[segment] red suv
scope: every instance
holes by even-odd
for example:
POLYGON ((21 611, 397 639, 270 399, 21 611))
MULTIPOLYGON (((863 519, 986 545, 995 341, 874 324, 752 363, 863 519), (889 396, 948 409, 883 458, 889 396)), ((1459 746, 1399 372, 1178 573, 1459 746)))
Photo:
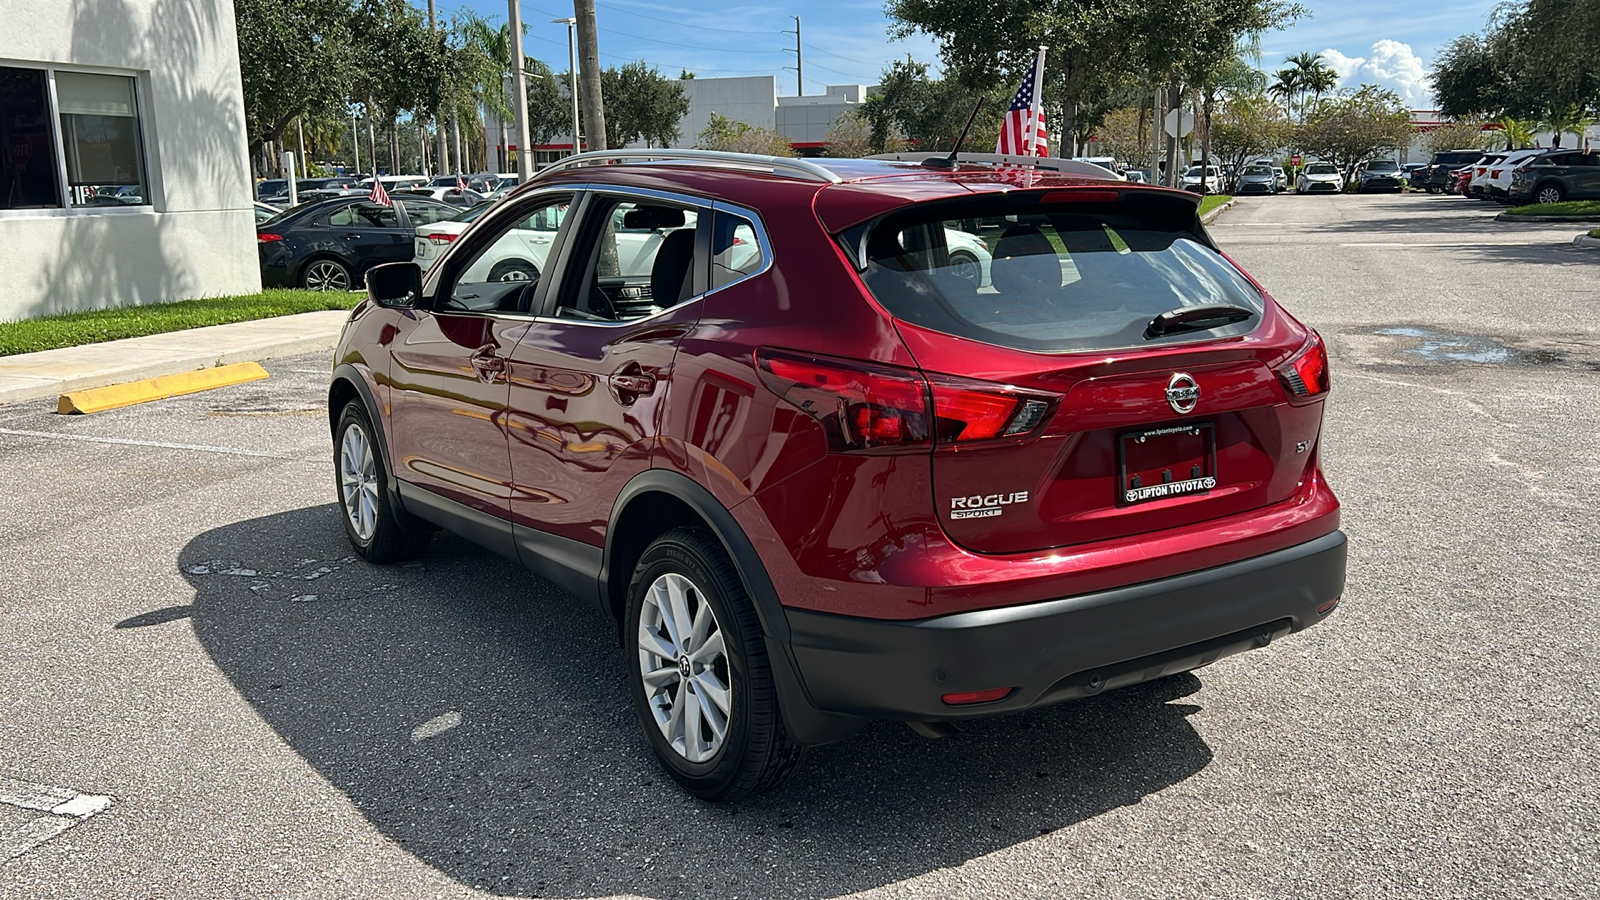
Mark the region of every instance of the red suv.
POLYGON ((993 157, 803 161, 677 150, 585 154, 547 170, 472 223, 425 276, 410 262, 373 268, 337 350, 328 403, 348 539, 373 563, 414 557, 440 527, 513 559, 617 618, 635 707, 652 748, 675 780, 704 799, 729 800, 775 785, 795 768, 804 747, 848 737, 871 718, 903 720, 928 736, 950 731, 952 720, 1025 710, 1200 667, 1321 622, 1342 596, 1347 552, 1336 499, 1319 468, 1320 431, 1329 377, 1325 346, 1217 249, 1197 217, 1198 195, 1122 182, 1089 164, 993 157), (517 279, 490 277, 518 258, 517 279))

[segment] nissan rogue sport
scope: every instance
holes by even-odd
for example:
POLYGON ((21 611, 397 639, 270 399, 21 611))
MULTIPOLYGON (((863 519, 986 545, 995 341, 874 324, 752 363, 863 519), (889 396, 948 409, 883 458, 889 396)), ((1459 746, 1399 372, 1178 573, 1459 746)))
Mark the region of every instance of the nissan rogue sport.
POLYGON ((588 153, 556 164, 482 214, 425 274, 412 262, 375 267, 338 344, 328 400, 338 487, 349 542, 374 564, 416 557, 439 527, 498 552, 607 612, 619 623, 633 705, 647 740, 670 775, 699 798, 727 801, 774 786, 795 769, 804 748, 848 737, 870 719, 900 720, 931 736, 966 718, 1022 711, 1198 668, 1322 622, 1343 595, 1346 554, 1337 501, 1319 465, 1329 359, 1322 341, 1218 250, 1198 218, 1196 194, 1123 182, 1088 163, 989 156, 810 161, 660 149, 588 153), (516 255, 530 227, 552 230, 535 277, 501 281, 477 263, 516 255), (950 235, 987 248, 986 277, 962 277, 950 235))

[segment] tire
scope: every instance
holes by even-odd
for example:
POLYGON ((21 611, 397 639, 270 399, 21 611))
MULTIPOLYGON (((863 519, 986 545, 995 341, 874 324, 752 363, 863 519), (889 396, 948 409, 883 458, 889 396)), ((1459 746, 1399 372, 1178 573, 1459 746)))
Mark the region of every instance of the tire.
POLYGON ((970 283, 975 288, 980 288, 982 280, 982 268, 977 258, 971 253, 958 251, 949 254, 949 262, 950 274, 970 283))
POLYGON ((352 291, 353 277, 350 268, 338 260, 329 258, 320 258, 310 261, 302 270, 300 278, 301 287, 309 290, 326 291, 352 291))
POLYGON ((1430 184, 1425 187, 1426 193, 1433 195, 1441 194, 1441 189, 1433 185, 1430 184))
POLYGON ((498 262, 491 268, 488 279, 492 282, 530 282, 535 281, 541 276, 537 266, 522 260, 511 259, 498 262))
POLYGON ((1549 204, 1562 202, 1565 198, 1565 193, 1561 185, 1554 183, 1539 185, 1534 194, 1535 200, 1538 204, 1549 204))
POLYGON ((354 399, 343 407, 335 434, 334 457, 336 482, 345 533, 353 548, 370 563, 383 564, 415 558, 425 549, 431 537, 432 529, 394 508, 385 485, 387 481, 386 465, 375 441, 375 432, 364 406, 354 399))
POLYGON ((676 528, 658 537, 644 551, 630 581, 624 629, 631 697, 642 728, 662 767, 688 792, 708 802, 730 802, 773 788, 794 774, 804 752, 788 735, 783 724, 760 625, 737 571, 716 539, 701 529, 676 528), (716 722, 724 723, 719 737, 716 722))

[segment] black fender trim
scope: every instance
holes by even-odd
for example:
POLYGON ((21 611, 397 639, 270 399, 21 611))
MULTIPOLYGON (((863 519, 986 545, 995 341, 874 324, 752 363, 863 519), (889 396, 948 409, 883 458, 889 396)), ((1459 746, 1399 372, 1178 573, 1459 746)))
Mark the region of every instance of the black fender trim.
MULTIPOLYGON (((337 428, 339 411, 332 408, 332 388, 340 380, 348 382, 353 386, 367 411, 369 420, 373 427, 386 474, 385 489, 393 508, 403 511, 407 511, 399 490, 399 481, 394 469, 393 458, 389 451, 382 407, 376 401, 366 380, 353 364, 347 362, 336 365, 331 377, 328 397, 330 433, 337 428)), ((332 435, 333 439, 337 441, 337 435, 332 435)))
POLYGON ((867 719, 820 711, 812 701, 803 683, 790 645, 791 633, 787 616, 777 592, 755 548, 734 517, 708 489, 683 474, 663 469, 652 469, 635 476, 624 487, 613 505, 599 580, 603 597, 610 582, 616 524, 633 499, 648 492, 661 492, 678 499, 695 511, 709 526, 736 567, 761 624, 785 726, 795 741, 811 747, 850 737, 866 725, 867 719))

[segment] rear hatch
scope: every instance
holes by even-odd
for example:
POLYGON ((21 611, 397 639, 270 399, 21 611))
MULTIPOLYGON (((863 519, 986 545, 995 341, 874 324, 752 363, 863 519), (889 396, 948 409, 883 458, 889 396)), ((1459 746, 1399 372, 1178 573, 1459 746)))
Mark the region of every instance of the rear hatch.
POLYGON ((1202 235, 1191 198, 1147 190, 1078 189, 1015 192, 912 206, 846 234, 864 263, 863 282, 890 314, 930 385, 934 415, 933 498, 942 527, 955 542, 980 553, 1016 553, 1112 539, 1196 523, 1273 504, 1292 498, 1315 457, 1327 361, 1320 342, 1278 309, 1202 235), (958 258, 975 244, 985 249, 976 268, 958 258))

